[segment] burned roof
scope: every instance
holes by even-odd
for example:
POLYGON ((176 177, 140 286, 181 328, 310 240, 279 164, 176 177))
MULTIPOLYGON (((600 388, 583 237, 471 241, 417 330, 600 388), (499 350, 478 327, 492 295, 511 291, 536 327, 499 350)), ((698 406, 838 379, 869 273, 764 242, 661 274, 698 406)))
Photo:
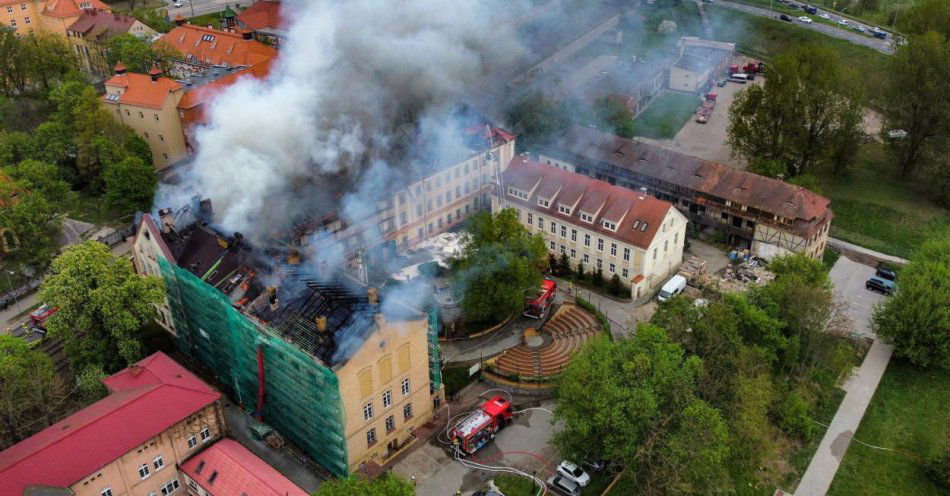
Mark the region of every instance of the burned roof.
POLYGON ((593 82, 587 90, 593 94, 616 94, 627 95, 633 92, 641 85, 662 72, 665 66, 665 62, 644 61, 639 61, 622 64, 593 82))
POLYGON ((714 67, 731 55, 731 51, 721 48, 706 46, 689 45, 684 48, 682 54, 675 64, 678 67, 693 71, 702 71, 710 67, 714 67))
POLYGON ((189 227, 180 233, 175 231, 163 234, 163 238, 179 266, 184 268, 209 284, 216 287, 222 282, 235 274, 245 263, 245 250, 239 233, 229 237, 218 233, 206 225, 199 222, 189 227))
POLYGON ((797 229, 803 234, 810 234, 820 221, 831 215, 830 200, 802 187, 786 183, 780 180, 758 175, 637 141, 621 138, 592 128, 574 125, 566 130, 545 149, 554 153, 566 153, 611 166, 628 170, 717 198, 749 206, 791 221, 798 221, 797 229))

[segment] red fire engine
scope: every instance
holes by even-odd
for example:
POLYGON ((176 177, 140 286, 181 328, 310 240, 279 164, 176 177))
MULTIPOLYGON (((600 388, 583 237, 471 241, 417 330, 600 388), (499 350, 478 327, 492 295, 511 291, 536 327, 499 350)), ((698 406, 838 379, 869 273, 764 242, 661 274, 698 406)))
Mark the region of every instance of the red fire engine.
POLYGON ((536 296, 527 298, 526 307, 523 315, 532 318, 540 319, 545 317, 546 313, 553 303, 556 293, 556 282, 551 279, 544 279, 536 296))
POLYGON ((496 396, 484 403, 480 408, 458 423, 452 430, 450 434, 453 445, 461 456, 471 455, 491 440, 499 430, 511 422, 513 412, 510 403, 500 396, 496 396))

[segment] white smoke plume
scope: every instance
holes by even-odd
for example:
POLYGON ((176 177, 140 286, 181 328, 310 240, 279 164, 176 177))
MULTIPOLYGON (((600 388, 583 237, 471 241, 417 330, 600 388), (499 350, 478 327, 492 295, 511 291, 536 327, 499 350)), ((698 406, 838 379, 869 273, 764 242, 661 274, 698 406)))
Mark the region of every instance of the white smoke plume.
POLYGON ((284 17, 292 21, 275 67, 267 80, 243 79, 218 95, 206 111, 209 123, 196 131, 198 155, 175 190, 160 189, 158 206, 181 206, 175 198, 199 194, 213 201, 216 224, 226 231, 240 231, 254 244, 267 246, 273 236, 301 219, 343 209, 342 215, 358 215, 370 209, 376 199, 367 197, 380 192, 400 173, 384 154, 398 123, 421 123, 420 132, 432 134, 433 152, 440 156, 462 146, 449 130, 452 113, 460 103, 491 93, 493 86, 503 83, 511 64, 525 54, 514 33, 504 24, 505 16, 520 7, 504 0, 454 2, 445 0, 283 0, 284 17), (341 186, 351 193, 341 198, 341 186))

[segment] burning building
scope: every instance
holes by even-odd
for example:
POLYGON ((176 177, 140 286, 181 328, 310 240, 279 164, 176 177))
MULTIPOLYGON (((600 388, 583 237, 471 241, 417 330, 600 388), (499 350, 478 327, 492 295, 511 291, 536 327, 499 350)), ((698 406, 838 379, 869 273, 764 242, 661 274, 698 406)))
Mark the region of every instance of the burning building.
POLYGON ((431 312, 407 304, 425 300, 424 295, 406 289, 381 291, 366 287, 344 273, 315 271, 308 254, 294 250, 256 249, 238 233, 225 235, 209 227, 210 201, 176 212, 161 210, 158 219, 144 215, 133 248, 135 266, 140 273, 161 275, 166 285, 166 304, 160 310, 162 324, 173 333, 179 349, 208 368, 234 399, 293 442, 332 473, 342 476, 370 464, 383 465, 415 439, 414 431, 429 420, 443 399, 437 352, 437 321, 431 312))

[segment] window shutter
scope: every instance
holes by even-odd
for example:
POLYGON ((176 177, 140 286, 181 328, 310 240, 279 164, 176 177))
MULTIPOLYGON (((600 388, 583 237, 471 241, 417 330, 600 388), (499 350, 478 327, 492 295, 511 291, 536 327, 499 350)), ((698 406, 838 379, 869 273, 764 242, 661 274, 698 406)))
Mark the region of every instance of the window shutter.
POLYGON ((401 346, 398 352, 399 364, 399 369, 400 373, 407 371, 410 367, 410 349, 408 344, 401 346))
POLYGON ((373 389, 372 384, 372 378, 371 369, 368 368, 359 373, 359 379, 361 396, 365 397, 371 394, 373 389))
POLYGON ((392 377, 391 368, 391 356, 387 355, 380 360, 378 364, 379 370, 380 383, 383 384, 390 382, 392 377))

